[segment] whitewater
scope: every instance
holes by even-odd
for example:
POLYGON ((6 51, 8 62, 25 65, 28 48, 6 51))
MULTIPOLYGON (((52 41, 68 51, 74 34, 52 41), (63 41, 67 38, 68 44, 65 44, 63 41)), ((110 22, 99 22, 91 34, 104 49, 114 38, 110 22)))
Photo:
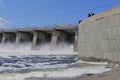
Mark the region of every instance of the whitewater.
POLYGON ((73 46, 72 44, 62 43, 58 45, 57 46, 55 50, 51 50, 51 46, 50 43, 45 44, 37 47, 37 50, 31 50, 31 43, 25 43, 18 45, 20 46, 15 47, 13 43, 6 43, 4 44, 0 44, 0 80, 25 80, 26 78, 33 77, 75 77, 80 76, 84 74, 97 74, 105 72, 111 70, 110 68, 106 68, 107 62, 85 62, 81 60, 78 58, 78 54, 77 52, 73 52, 73 46), (94 66, 91 65, 89 66, 80 67, 81 64, 94 64, 94 66))

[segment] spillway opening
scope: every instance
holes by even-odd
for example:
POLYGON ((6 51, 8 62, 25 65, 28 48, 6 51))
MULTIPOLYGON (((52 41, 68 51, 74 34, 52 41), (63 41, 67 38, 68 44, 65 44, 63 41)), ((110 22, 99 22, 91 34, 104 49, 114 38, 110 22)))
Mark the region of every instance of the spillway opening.
POLYGON ((39 49, 47 44, 47 45, 51 43, 51 39, 52 35, 47 33, 41 33, 43 34, 39 33, 38 33, 36 41, 35 48, 33 49, 38 50, 39 50, 39 49))
POLYGON ((14 33, 10 33, 6 32, 3 34, 2 34, 1 38, 2 42, 1 43, 3 44, 0 44, 0 50, 3 52, 10 51, 14 52, 12 51, 16 52, 15 51, 19 52, 20 51, 31 52, 35 53, 34 52, 41 54, 40 55, 44 53, 46 54, 48 53, 52 54, 51 53, 57 54, 57 53, 61 54, 63 53, 64 55, 66 51, 68 55, 69 52, 69 54, 74 53, 73 50, 74 50, 74 46, 75 32, 71 32, 70 30, 70 32, 64 31, 55 33, 55 35, 53 35, 50 31, 49 33, 43 32, 39 32, 38 30, 37 34, 33 32, 22 32, 21 31, 14 33), (33 48, 34 45, 34 50, 33 48))
POLYGON ((75 37, 75 33, 69 33, 68 32, 67 37, 66 43, 70 44, 74 44, 75 37))
POLYGON ((3 43, 14 43, 16 38, 16 34, 15 33, 3 33, 3 36, 1 37, 1 42, 3 42, 3 43), (2 38, 2 37, 4 37, 2 38))
POLYGON ((33 34, 31 33, 21 33, 20 38, 19 44, 20 43, 25 44, 23 43, 28 43, 32 42, 33 34))
MULTIPOLYGON (((61 37, 58 37, 57 44, 58 45, 62 44, 60 43, 70 44, 68 45, 73 45, 74 43, 75 37, 75 33, 73 32, 69 32, 65 33, 65 35, 61 37)), ((64 45, 63 46, 64 48, 64 45)))

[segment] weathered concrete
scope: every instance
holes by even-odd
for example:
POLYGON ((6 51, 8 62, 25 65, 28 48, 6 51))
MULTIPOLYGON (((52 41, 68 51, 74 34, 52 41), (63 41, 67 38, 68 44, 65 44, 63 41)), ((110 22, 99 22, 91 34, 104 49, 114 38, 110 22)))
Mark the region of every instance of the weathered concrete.
POLYGON ((37 41, 38 36, 38 32, 34 32, 33 35, 32 45, 32 49, 35 49, 37 41))
POLYGON ((66 40, 66 36, 64 31, 54 30, 52 33, 51 46, 51 48, 52 50, 56 48, 58 46, 56 45, 60 43, 58 42, 64 42, 66 40))
POLYGON ((20 33, 16 33, 16 38, 15 45, 18 46, 20 42, 21 34, 20 33))
POLYGON ((78 31, 75 32, 74 41, 74 52, 77 52, 78 50, 78 31))
POLYGON ((102 59, 106 59, 116 61, 120 61, 120 43, 119 45, 120 41, 120 7, 116 8, 115 8, 101 13, 91 17, 83 21, 79 24, 79 38, 78 45, 79 43, 78 48, 79 56, 82 57, 94 57, 102 59))
POLYGON ((40 44, 44 44, 51 41, 51 35, 47 33, 39 31, 34 31, 33 34, 32 47, 32 49, 35 49, 36 47, 42 45, 40 44))

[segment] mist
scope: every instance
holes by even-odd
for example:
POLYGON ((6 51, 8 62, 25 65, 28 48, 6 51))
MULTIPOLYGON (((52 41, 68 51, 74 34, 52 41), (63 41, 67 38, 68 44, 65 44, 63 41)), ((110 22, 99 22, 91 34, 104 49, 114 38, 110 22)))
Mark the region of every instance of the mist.
POLYGON ((17 55, 15 56, 20 55, 68 55, 77 54, 73 52, 73 44, 63 43, 65 42, 63 42, 59 44, 53 49, 51 49, 51 44, 50 43, 42 44, 37 46, 37 49, 33 50, 31 49, 32 43, 31 42, 25 43, 20 43, 19 46, 15 46, 15 43, 12 43, 8 42, 4 44, 0 44, 0 56, 3 55, 17 55))

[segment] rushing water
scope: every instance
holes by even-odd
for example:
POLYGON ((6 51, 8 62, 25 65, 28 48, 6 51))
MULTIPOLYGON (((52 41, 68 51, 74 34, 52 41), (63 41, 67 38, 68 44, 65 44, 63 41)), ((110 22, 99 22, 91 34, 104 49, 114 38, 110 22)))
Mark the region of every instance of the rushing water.
POLYGON ((73 45, 69 45, 64 43, 61 43, 61 45, 58 45, 55 51, 51 51, 50 48, 50 44, 46 44, 39 47, 39 50, 35 51, 31 50, 31 43, 21 44, 16 48, 12 43, 7 43, 3 45, 0 45, 0 73, 7 72, 23 72, 35 70, 40 69, 46 69, 63 68, 68 67, 72 65, 72 64, 76 62, 77 56, 73 54, 73 45))
POLYGON ((6 72, 13 72, 22 71, 26 71, 38 69, 50 69, 59 68, 63 68, 68 67, 76 62, 77 57, 75 56, 64 56, 60 55, 62 56, 50 55, 42 55, 44 56, 40 55, 42 56, 39 55, 35 56, 37 55, 33 55, 29 56, 11 56, 4 58, 6 57, 0 57, 0 71, 1 73, 6 72))

